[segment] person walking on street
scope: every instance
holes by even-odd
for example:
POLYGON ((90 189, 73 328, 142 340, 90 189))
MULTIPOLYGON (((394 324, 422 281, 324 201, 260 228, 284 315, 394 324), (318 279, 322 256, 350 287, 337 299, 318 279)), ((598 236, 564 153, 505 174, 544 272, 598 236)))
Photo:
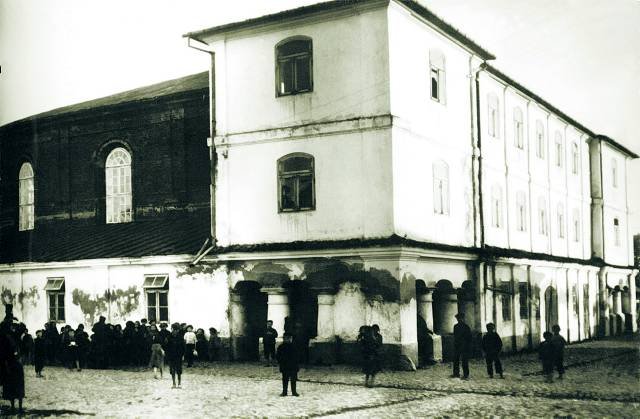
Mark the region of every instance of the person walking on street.
POLYGON ((493 378, 494 374, 494 364, 495 366, 495 371, 502 380, 504 378, 503 374, 503 370, 500 358, 500 353, 503 345, 500 336, 495 331, 495 325, 491 323, 486 324, 487 332, 482 339, 482 348, 485 355, 485 359, 487 368, 487 372, 490 378, 493 378))
POLYGON ((277 349, 276 357, 279 364, 279 368, 282 375, 282 390, 281 397, 287 396, 287 393, 289 382, 291 382, 291 394, 296 397, 299 396, 296 389, 297 379, 297 374, 299 370, 299 357, 298 348, 293 343, 293 335, 286 333, 283 336, 283 342, 277 349))
POLYGON ((458 322, 453 328, 454 340, 454 348, 453 371, 452 377, 456 378, 460 378, 460 363, 462 363, 463 374, 462 379, 467 380, 469 376, 469 360, 472 342, 472 336, 470 328, 465 322, 465 318, 464 313, 459 313, 455 315, 458 322))
POLYGON ((565 372, 564 365, 564 348, 566 344, 566 340, 560 335, 560 330, 561 330, 559 325, 553 325, 552 328, 553 336, 551 342, 554 352, 554 365, 559 375, 558 379, 562 380, 565 372))
POLYGON ((34 341, 34 351, 33 355, 35 371, 38 378, 42 378, 42 372, 44 367, 46 356, 46 350, 45 343, 42 330, 36 330, 36 338, 34 341))

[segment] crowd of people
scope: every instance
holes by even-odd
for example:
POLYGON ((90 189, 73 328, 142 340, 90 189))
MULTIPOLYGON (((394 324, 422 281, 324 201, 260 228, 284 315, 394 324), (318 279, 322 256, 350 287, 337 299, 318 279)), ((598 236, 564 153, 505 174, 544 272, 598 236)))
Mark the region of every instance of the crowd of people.
MULTIPOLYGON (((93 325, 90 336, 81 323, 75 330, 69 325, 63 326, 59 332, 55 322, 46 323, 43 329, 37 331, 34 340, 25 325, 21 323, 17 325, 15 335, 23 364, 34 364, 39 377, 44 366, 62 365, 79 371, 84 368, 116 368, 130 366, 148 366, 152 352, 152 346, 156 343, 165 349, 170 333, 168 324, 163 322, 157 325, 155 321, 148 322, 145 318, 139 321, 127 321, 124 327, 107 323, 102 315, 98 322, 93 325)), ((196 360, 205 362, 218 360, 222 344, 216 329, 211 326, 208 338, 202 328, 193 331, 193 326, 182 323, 177 326, 180 336, 186 340, 185 360, 190 368, 196 360)))

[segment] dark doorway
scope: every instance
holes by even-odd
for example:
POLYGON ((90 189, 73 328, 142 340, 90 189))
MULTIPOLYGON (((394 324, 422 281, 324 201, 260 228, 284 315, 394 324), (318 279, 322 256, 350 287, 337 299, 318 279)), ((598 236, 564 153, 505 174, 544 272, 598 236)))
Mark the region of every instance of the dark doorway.
POLYGON ((239 304, 243 306, 237 311, 242 319, 233 320, 234 328, 232 331, 234 350, 234 359, 245 361, 254 361, 259 359, 259 339, 263 332, 267 319, 267 294, 260 292, 260 283, 253 281, 240 281, 236 286, 234 292, 240 296, 239 304))
POLYGON ((285 332, 294 334, 294 341, 303 355, 303 362, 308 364, 309 354, 309 340, 317 336, 318 307, 317 300, 317 294, 314 290, 310 289, 307 282, 298 280, 286 282, 285 287, 288 293, 289 309, 289 315, 285 323, 285 332))

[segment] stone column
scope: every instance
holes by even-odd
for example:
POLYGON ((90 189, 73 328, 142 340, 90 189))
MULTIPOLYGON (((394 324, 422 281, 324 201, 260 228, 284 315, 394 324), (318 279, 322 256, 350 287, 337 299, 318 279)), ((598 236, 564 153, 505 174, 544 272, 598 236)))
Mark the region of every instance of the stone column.
POLYGON ((616 289, 613 293, 613 301, 614 313, 619 316, 623 316, 622 301, 622 292, 620 289, 616 289))
POLYGON ((334 308, 335 301, 335 297, 332 290, 320 290, 317 297, 318 305, 317 336, 310 343, 309 354, 310 364, 333 364, 337 358, 335 336, 335 327, 334 322, 335 312, 334 308))
POLYGON ((442 335, 447 334, 453 334, 453 328, 456 323, 455 315, 458 313, 457 295, 454 291, 453 293, 442 295, 441 298, 440 310, 441 310, 440 320, 440 324, 435 325, 437 331, 442 335))
POLYGON ((247 331, 247 327, 246 314, 244 304, 245 302, 242 294, 235 293, 231 293, 229 302, 230 318, 231 355, 233 360, 245 360, 247 357, 246 349, 247 331))
POLYGON ((434 332, 433 307, 433 289, 427 289, 425 293, 418 296, 418 313, 425 321, 427 327, 430 331, 434 332))
POLYGON ((434 329, 433 306, 433 289, 427 289, 424 294, 418 295, 418 308, 417 306, 418 314, 424 319, 427 328, 431 331, 431 342, 425 342, 432 347, 426 348, 425 352, 431 355, 433 361, 442 361, 442 340, 440 335, 435 334, 434 329))
POLYGON ((284 320, 289 314, 288 296, 285 289, 281 288, 262 288, 261 291, 268 293, 268 298, 267 319, 273 321, 273 327, 278 333, 278 340, 281 340, 282 336, 284 333, 284 320))

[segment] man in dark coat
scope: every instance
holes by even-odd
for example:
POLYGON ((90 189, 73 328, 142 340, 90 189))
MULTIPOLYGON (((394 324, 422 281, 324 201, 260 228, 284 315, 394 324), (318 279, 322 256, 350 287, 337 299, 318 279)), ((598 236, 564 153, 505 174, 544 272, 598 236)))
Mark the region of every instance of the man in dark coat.
POLYGON ((459 313, 455 315, 458 322, 454 327, 453 331, 454 339, 454 349, 453 372, 452 377, 460 377, 460 362, 462 363, 463 375, 462 379, 466 380, 469 376, 469 364, 468 362, 470 355, 472 343, 472 336, 470 328, 465 322, 464 313, 459 313))
POLYGON ((482 348, 485 354, 485 359, 487 368, 487 372, 490 378, 493 378, 494 372, 493 367, 495 363, 495 371, 499 374, 500 378, 504 378, 502 366, 499 356, 503 345, 500 336, 495 331, 495 325, 491 323, 486 324, 487 332, 482 339, 482 348))
POLYGON ((283 390, 280 396, 287 396, 288 383, 291 382, 291 391, 293 396, 299 396, 296 390, 297 376, 299 369, 299 355, 296 346, 292 343, 293 337, 291 334, 285 333, 283 336, 283 343, 278 347, 276 355, 279 365, 280 372, 282 373, 282 380, 283 390))
POLYGON ((180 325, 175 322, 172 326, 172 331, 168 338, 165 351, 166 353, 166 359, 169 365, 171 375, 173 384, 172 388, 176 388, 176 375, 177 377, 177 388, 181 388, 182 362, 185 351, 185 343, 183 338, 180 333, 180 325))
POLYGON ((276 339, 278 336, 278 332, 273 327, 273 321, 269 320, 268 319, 266 328, 263 337, 264 357, 267 362, 273 362, 275 358, 275 347, 276 339))

